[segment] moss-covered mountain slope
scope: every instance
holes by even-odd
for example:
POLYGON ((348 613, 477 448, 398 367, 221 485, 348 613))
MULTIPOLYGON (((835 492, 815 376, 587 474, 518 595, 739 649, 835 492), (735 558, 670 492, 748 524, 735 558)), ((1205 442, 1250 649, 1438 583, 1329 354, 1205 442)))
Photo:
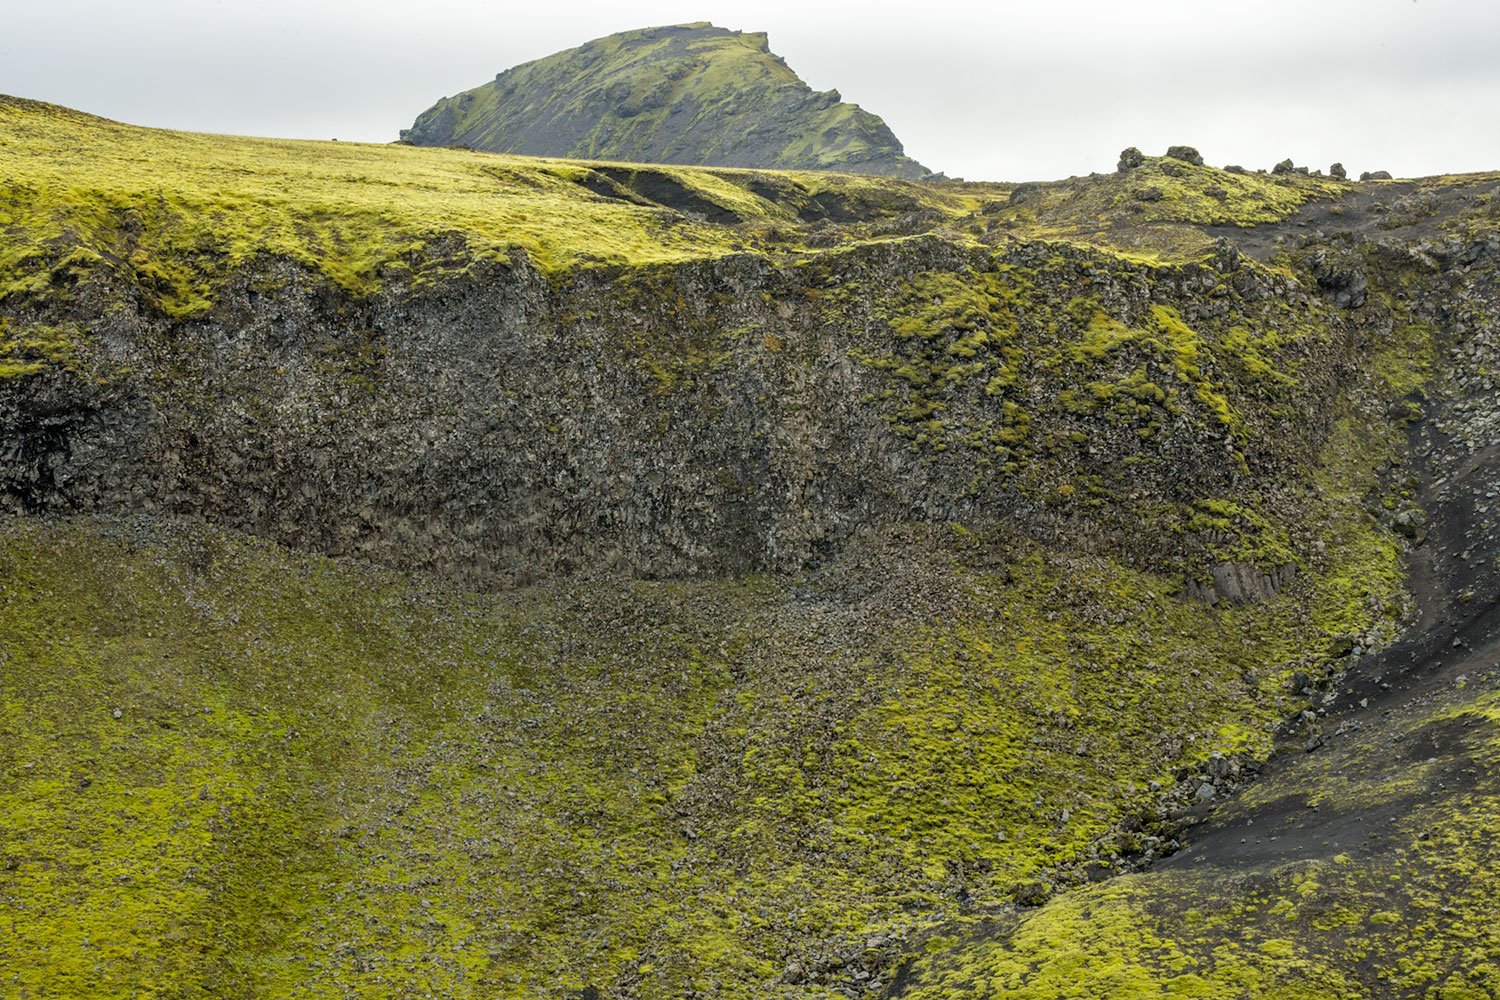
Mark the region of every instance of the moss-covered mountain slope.
POLYGON ((702 22, 622 32, 501 72, 491 82, 440 101, 420 115, 401 140, 417 145, 460 146, 495 152, 635 162, 811 170, 834 170, 917 179, 931 172, 904 154, 902 144, 878 116, 841 100, 837 91, 815 92, 769 48, 766 34, 727 30, 702 22))
POLYGON ((1493 450, 1496 177, 1362 184, 1230 172, 1147 157, 1132 172, 1031 187, 533 159, 465 151, 208 137, 135 128, 10 98, 0 105, 0 991, 23 997, 741 997, 1287 995, 1290 988, 1487 996, 1485 867, 1490 678, 1452 651, 1482 636, 1433 632, 1434 608, 1480 609, 1488 583, 1444 574, 1486 557, 1481 541, 1442 535, 1443 493, 1493 450), (1362 847, 1328 833, 1291 860, 1211 847, 1261 809, 1283 821, 1308 786, 1329 817, 1379 807, 1415 817, 1362 847), (1453 675, 1381 673, 1375 648, 1429 633, 1453 675), (1411 949, 1381 935, 1410 927, 1411 949))

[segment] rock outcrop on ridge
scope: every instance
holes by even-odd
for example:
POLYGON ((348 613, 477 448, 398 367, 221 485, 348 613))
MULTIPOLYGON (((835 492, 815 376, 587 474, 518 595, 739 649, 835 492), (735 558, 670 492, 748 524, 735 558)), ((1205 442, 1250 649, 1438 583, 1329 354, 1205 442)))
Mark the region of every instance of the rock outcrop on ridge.
POLYGON ((766 34, 726 30, 704 22, 623 32, 501 72, 492 81, 436 103, 400 134, 403 142, 428 146, 462 146, 485 151, 594 160, 808 170, 834 170, 917 179, 931 172, 904 154, 902 143, 878 116, 842 100, 837 91, 815 92, 769 48, 766 34))

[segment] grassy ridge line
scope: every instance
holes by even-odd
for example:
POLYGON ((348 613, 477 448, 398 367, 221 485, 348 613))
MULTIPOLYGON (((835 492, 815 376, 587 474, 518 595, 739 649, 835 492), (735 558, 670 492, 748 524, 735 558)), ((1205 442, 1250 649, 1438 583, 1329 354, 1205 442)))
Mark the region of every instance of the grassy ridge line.
POLYGON ((995 241, 1014 236, 1076 240, 1154 258, 1195 256, 1206 247, 1199 225, 1253 225, 1283 218, 1312 198, 1339 197, 1349 186, 1321 178, 1246 175, 1152 158, 1136 171, 1036 185, 1011 202, 1009 185, 901 180, 848 174, 588 163, 431 148, 208 135, 135 127, 53 105, 0 95, 0 302, 19 296, 57 296, 98 266, 125 273, 164 313, 181 318, 211 309, 218 286, 238 267, 259 256, 289 259, 357 294, 371 293, 388 280, 440 280, 481 261, 507 260, 522 252, 548 274, 582 266, 669 263, 741 253, 794 254, 936 229, 950 239, 995 241), (601 167, 617 177, 636 174, 736 223, 728 226, 668 209, 600 178, 601 167), (819 224, 816 241, 802 220, 821 198, 835 205, 840 225, 819 224), (1142 187, 1160 188, 1161 199, 1144 203, 1135 196, 1142 187))
MULTIPOLYGON (((458 234, 466 245, 456 266, 526 252, 544 272, 594 263, 649 264, 718 256, 752 249, 754 239, 732 228, 699 222, 651 205, 597 195, 578 183, 592 172, 589 164, 442 149, 218 136, 139 128, 36 102, 0 96, 0 299, 26 292, 45 294, 57 284, 56 273, 106 262, 125 268, 173 314, 190 314, 209 307, 216 280, 252 258, 266 254, 294 260, 354 292, 371 291, 383 279, 420 267, 429 243, 458 234)), ((970 210, 979 199, 958 189, 845 175, 777 174, 804 196, 828 191, 855 201, 893 196, 947 216, 970 210)), ((747 186, 757 173, 675 167, 652 170, 750 223, 785 224, 796 220, 795 211, 751 192, 747 186)))

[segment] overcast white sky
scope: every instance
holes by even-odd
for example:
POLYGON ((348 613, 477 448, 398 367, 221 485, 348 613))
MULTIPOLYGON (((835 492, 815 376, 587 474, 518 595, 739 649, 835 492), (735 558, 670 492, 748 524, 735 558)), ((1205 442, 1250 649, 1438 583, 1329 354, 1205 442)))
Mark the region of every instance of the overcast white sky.
POLYGON ((697 20, 770 34, 771 46, 816 89, 832 88, 885 118, 913 156, 935 169, 972 179, 1041 179, 1112 169, 1119 149, 1132 144, 1154 153, 1174 142, 1199 146, 1211 162, 1267 166, 1286 156, 1316 167, 1341 159, 1352 171, 1388 169, 1400 175, 1500 168, 1500 0, 1038 0, 1034 2, 729 2, 427 0, 397 4, 368 0, 4 0, 0 35, 0 92, 47 100, 138 124, 257 135, 387 141, 435 99, 482 83, 500 70, 617 30, 697 20))

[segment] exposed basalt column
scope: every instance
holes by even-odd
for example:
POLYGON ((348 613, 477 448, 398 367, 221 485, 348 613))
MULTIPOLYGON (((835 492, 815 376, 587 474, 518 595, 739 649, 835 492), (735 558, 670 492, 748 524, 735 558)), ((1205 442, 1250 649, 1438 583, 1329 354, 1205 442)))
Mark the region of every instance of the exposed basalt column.
POLYGON ((1296 577, 1295 566, 1289 564, 1267 572, 1250 563, 1230 561, 1211 566, 1208 580, 1189 579, 1184 591, 1188 598, 1210 605, 1225 603, 1233 605, 1253 603, 1271 599, 1296 577))

